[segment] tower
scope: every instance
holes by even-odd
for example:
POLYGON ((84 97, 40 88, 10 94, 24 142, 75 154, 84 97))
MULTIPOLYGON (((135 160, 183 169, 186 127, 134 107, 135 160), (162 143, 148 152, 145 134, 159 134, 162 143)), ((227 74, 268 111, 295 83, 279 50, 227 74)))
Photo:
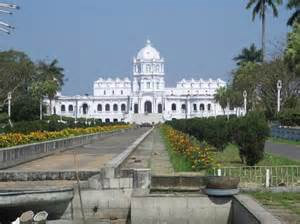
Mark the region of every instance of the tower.
POLYGON ((159 91, 163 91, 165 86, 164 77, 164 59, 160 57, 159 51, 155 49, 152 45, 150 40, 146 40, 146 46, 139 51, 137 55, 133 60, 133 92, 137 93, 140 92, 159 91))

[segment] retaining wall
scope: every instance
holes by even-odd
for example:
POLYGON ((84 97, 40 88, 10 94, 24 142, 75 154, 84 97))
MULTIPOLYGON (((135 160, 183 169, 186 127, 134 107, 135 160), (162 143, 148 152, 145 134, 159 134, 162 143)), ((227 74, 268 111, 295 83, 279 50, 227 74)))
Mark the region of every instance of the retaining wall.
POLYGON ((48 141, 17 146, 5 148, 0 148, 0 169, 4 169, 23 163, 43 157, 53 154, 53 153, 62 151, 71 148, 91 143, 93 141, 98 140, 102 138, 123 132, 131 130, 132 129, 124 129, 122 130, 102 133, 98 133, 66 138, 48 141))
POLYGON ((292 140, 300 141, 300 129, 298 128, 287 128, 275 126, 272 126, 271 129, 271 135, 272 137, 285 139, 292 140))

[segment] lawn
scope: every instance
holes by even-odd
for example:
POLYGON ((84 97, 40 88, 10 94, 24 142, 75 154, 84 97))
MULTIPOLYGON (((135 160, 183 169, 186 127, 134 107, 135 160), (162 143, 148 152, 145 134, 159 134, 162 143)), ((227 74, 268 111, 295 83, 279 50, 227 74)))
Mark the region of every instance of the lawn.
POLYGON ((274 208, 274 207, 279 208, 284 208, 289 210, 293 213, 300 215, 300 193, 288 192, 279 193, 265 192, 254 192, 249 194, 252 196, 260 202, 263 206, 274 208))
POLYGON ((272 137, 267 140, 273 143, 286 144, 295 145, 299 145, 300 147, 300 141, 289 140, 285 139, 277 138, 272 138, 272 137))
MULTIPOLYGON (((226 147, 226 149, 222 152, 220 152, 216 154, 216 160, 224 167, 234 167, 243 166, 240 159, 238 149, 235 145, 231 144, 226 147)), ((257 166, 278 166, 295 165, 299 165, 300 167, 300 161, 291 160, 287 158, 267 153, 266 152, 264 159, 257 164, 257 166)))

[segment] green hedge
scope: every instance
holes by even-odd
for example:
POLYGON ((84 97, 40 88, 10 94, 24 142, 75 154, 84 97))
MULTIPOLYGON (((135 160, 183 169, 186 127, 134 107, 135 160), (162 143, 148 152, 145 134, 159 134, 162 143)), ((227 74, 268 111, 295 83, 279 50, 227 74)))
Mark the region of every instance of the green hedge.
POLYGON ((256 112, 250 112, 244 117, 232 117, 228 120, 226 117, 208 118, 199 118, 175 120, 166 123, 178 130, 186 133, 195 137, 200 141, 204 141, 215 147, 220 151, 223 151, 228 144, 232 143, 238 146, 242 162, 252 166, 259 162, 264 157, 264 145, 270 131, 267 121, 263 113, 256 112))
POLYGON ((277 117, 281 125, 286 126, 300 126, 300 111, 296 109, 285 109, 280 112, 279 112, 277 117))

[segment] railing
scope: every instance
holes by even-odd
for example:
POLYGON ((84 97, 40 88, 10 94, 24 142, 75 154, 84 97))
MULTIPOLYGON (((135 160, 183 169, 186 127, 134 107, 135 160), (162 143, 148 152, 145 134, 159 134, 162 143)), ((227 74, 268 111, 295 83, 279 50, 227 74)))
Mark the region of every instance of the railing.
POLYGON ((282 127, 272 126, 271 129, 271 136, 276 138, 280 138, 292 140, 300 141, 300 128, 286 128, 282 127))
POLYGON ((244 166, 242 167, 232 167, 214 168, 208 171, 208 175, 221 176, 225 176, 240 177, 240 187, 265 187, 288 186, 300 186, 300 166, 244 166))

